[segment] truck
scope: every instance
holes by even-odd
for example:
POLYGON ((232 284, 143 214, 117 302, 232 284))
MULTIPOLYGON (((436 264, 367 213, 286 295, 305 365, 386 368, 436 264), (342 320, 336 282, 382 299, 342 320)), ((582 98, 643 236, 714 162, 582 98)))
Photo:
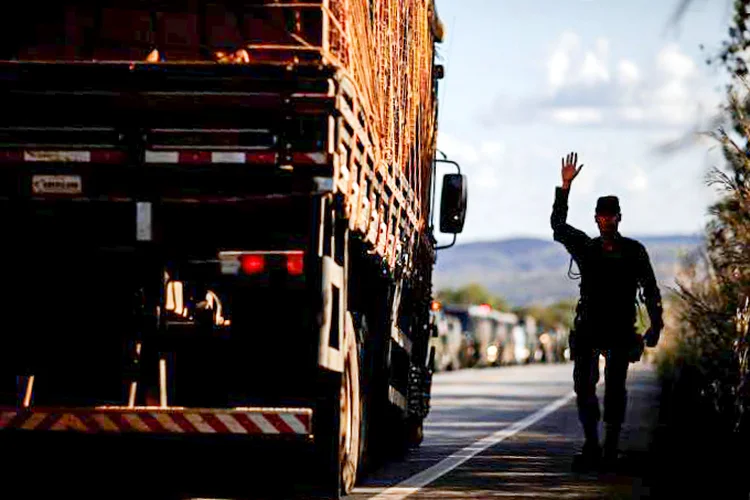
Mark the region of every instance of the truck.
POLYGON ((500 363, 503 349, 502 338, 498 325, 498 317, 499 311, 495 310, 488 304, 446 304, 444 308, 446 316, 459 323, 465 341, 462 345, 462 359, 465 367, 480 367, 493 366, 500 363))
POLYGON ((45 3, 12 2, 0 20, 0 218, 4 226, 0 265, 4 317, 0 355, 0 439, 98 436, 121 440, 171 437, 182 441, 300 443, 311 450, 317 491, 334 498, 350 492, 367 465, 420 443, 431 391, 430 310, 438 231, 455 237, 463 230, 468 184, 457 163, 437 155, 438 84, 444 72, 435 55, 444 32, 432 0, 280 0, 208 1, 71 0, 45 3), (439 166, 457 170, 439 177, 439 166))
POLYGON ((463 367, 462 354, 467 348, 468 340, 463 331, 461 323, 458 318, 446 314, 441 303, 434 301, 432 308, 432 315, 437 335, 433 337, 431 353, 434 357, 433 370, 436 372, 457 370, 463 367))

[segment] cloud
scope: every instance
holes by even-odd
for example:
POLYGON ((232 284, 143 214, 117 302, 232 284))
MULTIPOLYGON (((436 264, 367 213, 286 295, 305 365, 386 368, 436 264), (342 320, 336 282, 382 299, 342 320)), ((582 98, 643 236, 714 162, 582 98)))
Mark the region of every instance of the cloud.
POLYGON ((573 125, 599 123, 603 121, 603 115, 600 109, 590 107, 561 107, 551 111, 551 116, 554 121, 561 124, 573 125))
POLYGON ((567 77, 569 79, 571 65, 573 56, 579 49, 581 44, 580 39, 577 34, 570 32, 564 32, 560 37, 555 49, 550 56, 547 63, 548 75, 548 85, 553 90, 565 86, 567 77))
POLYGON ((618 67, 618 82, 623 86, 627 87, 636 85, 640 79, 640 70, 635 63, 627 59, 619 60, 618 67))
POLYGON ((482 124, 491 125, 500 122, 539 122, 571 126, 654 127, 694 128, 717 108, 721 98, 710 88, 706 78, 702 77, 695 62, 674 43, 665 44, 650 62, 642 67, 630 58, 611 59, 610 40, 603 38, 596 40, 592 46, 586 48, 577 34, 567 31, 560 35, 549 55, 547 62, 546 90, 544 94, 510 101, 498 98, 491 110, 482 117, 482 124))
POLYGON ((635 192, 641 192, 645 191, 648 187, 648 178, 644 169, 637 165, 635 165, 630 167, 631 176, 626 185, 629 190, 635 192))

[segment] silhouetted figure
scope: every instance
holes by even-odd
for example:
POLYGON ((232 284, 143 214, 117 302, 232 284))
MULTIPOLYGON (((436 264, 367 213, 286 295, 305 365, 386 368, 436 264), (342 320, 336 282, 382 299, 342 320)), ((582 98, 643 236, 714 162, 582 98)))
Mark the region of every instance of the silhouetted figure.
POLYGON ((598 465, 603 453, 604 465, 611 468, 616 460, 618 443, 626 408, 626 377, 629 364, 641 358, 644 340, 647 347, 656 347, 663 326, 661 297, 646 249, 637 241, 621 236, 618 230, 621 216, 618 197, 605 196, 598 199, 594 216, 601 236, 593 238, 566 223, 570 185, 583 166, 577 167, 577 153, 572 153, 562 160, 562 187, 557 187, 551 220, 554 239, 564 245, 580 270, 580 294, 573 331, 570 338, 571 357, 574 361, 574 382, 579 416, 585 436, 582 453, 576 457, 575 466, 587 469, 598 465), (605 436, 603 451, 598 439, 599 403, 596 394, 596 385, 599 379, 599 355, 604 355, 606 360, 604 410, 605 436), (635 331, 636 309, 636 295, 642 289, 651 324, 643 339, 635 331))

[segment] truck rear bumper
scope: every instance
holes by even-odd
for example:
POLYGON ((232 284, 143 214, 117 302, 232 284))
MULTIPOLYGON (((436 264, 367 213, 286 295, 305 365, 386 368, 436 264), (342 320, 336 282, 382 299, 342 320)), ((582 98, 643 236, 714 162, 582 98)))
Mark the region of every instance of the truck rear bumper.
POLYGON ((91 434, 190 435, 218 435, 288 437, 311 439, 313 410, 309 408, 260 408, 214 409, 145 407, 65 408, 33 408, 25 409, 0 407, 0 431, 42 432, 51 431, 91 434))

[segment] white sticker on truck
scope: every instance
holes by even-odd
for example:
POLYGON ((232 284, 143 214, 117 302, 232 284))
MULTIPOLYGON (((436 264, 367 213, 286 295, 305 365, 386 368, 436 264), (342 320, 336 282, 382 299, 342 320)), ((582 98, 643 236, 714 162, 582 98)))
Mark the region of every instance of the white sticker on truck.
POLYGON ((80 176, 74 175, 34 175, 31 182, 32 192, 34 194, 82 194, 82 181, 80 176))
POLYGON ((24 151, 24 160, 28 162, 89 162, 91 158, 91 153, 88 151, 28 151, 24 151))
POLYGON ((137 202, 136 207, 136 235, 137 241, 151 241, 152 237, 152 207, 150 202, 137 202))

